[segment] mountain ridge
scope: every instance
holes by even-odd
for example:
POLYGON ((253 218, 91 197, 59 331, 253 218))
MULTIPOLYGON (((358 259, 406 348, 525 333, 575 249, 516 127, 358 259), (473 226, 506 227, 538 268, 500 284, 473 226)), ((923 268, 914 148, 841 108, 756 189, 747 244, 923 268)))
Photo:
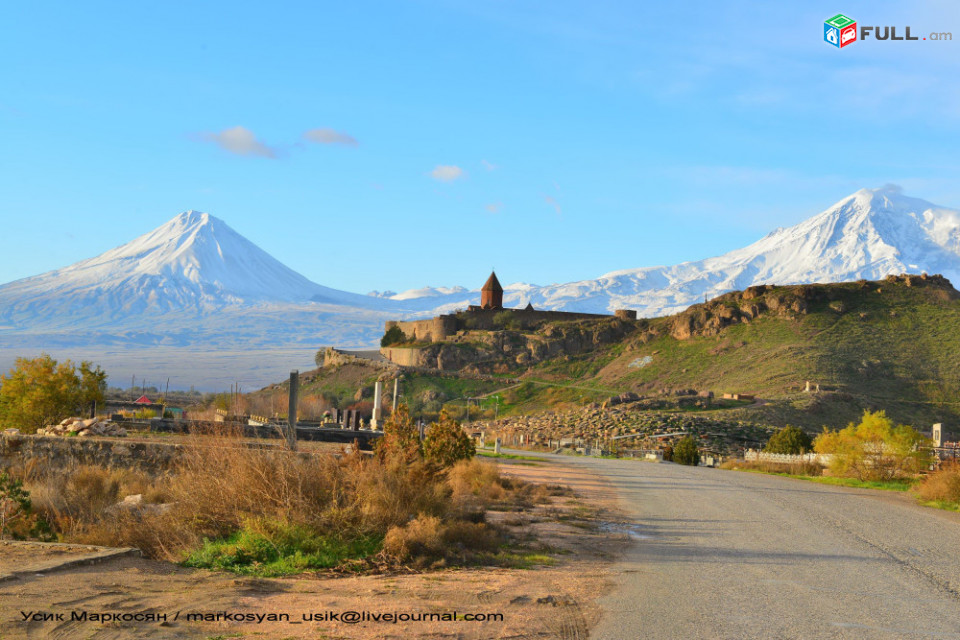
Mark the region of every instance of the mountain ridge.
MULTIPOLYGON (((678 312, 691 305, 723 293, 761 284, 795 284, 850 281, 860 279, 880 279, 888 275, 910 272, 942 273, 955 282, 960 280, 960 212, 901 194, 898 188, 882 187, 878 189, 862 189, 846 197, 825 210, 791 227, 776 229, 754 243, 719 256, 674 264, 612 271, 591 280, 542 286, 519 283, 505 286, 504 301, 511 306, 525 306, 528 302, 539 308, 607 314, 618 308, 636 308, 641 316, 654 317, 678 312)), ((451 309, 462 301, 453 297, 440 308, 451 309)))
MULTIPOLYGON (((385 319, 448 313, 478 302, 479 292, 461 287, 428 287, 397 293, 356 294, 320 285, 297 273, 210 214, 190 209, 136 239, 96 256, 56 270, 0 286, 0 334, 14 339, 18 332, 76 334, 78 342, 108 335, 112 344, 119 334, 159 335, 158 327, 170 327, 184 342, 195 327, 198 340, 243 326, 237 340, 274 340, 278 345, 307 339, 359 346, 374 343, 385 319)), ((796 284, 876 279, 904 272, 942 273, 954 282, 960 281, 960 213, 887 188, 859 190, 795 226, 777 229, 748 246, 714 257, 672 265, 612 271, 595 279, 545 286, 517 283, 505 287, 505 306, 602 313, 621 308, 636 309, 641 317, 665 316, 726 292, 763 284, 796 284)))

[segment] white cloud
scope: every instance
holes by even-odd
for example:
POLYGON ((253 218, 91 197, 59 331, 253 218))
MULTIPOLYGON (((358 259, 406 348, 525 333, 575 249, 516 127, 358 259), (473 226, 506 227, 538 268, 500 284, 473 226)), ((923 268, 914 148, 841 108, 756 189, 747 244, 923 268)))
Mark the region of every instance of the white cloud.
POLYGON ((488 171, 493 171, 499 168, 499 166, 482 158, 481 165, 488 171))
POLYGON ((335 144, 350 146, 358 146, 358 141, 351 135, 328 128, 310 129, 303 134, 303 138, 311 142, 328 145, 335 144))
POLYGON ((503 205, 501 202, 496 202, 485 205, 485 209, 490 213, 496 214, 502 209, 503 205))
POLYGON ((547 195, 543 197, 546 202, 553 207, 558 215, 562 215, 562 209, 558 201, 552 196, 547 195))
POLYGON ((236 126, 216 133, 204 132, 198 135, 200 140, 213 143, 226 151, 239 155, 251 155, 272 158, 277 158, 277 151, 256 138, 253 132, 242 126, 236 126))
POLYGON ((437 165, 429 174, 433 179, 444 182, 451 182, 463 178, 467 173, 460 167, 453 165, 437 165))

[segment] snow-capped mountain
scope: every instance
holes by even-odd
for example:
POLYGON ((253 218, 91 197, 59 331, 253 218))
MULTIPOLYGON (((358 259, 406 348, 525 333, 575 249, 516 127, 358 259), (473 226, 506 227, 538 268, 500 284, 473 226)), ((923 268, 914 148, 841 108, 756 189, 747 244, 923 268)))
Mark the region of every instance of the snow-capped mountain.
MULTIPOLYGON (((896 187, 870 190, 863 189, 843 199, 830 208, 793 227, 778 229, 751 245, 717 257, 674 265, 614 271, 593 280, 543 286, 516 284, 505 286, 504 305, 515 307, 532 303, 536 308, 603 313, 623 308, 637 310, 640 315, 649 317, 677 312, 704 299, 757 284, 788 284, 878 279, 896 273, 942 273, 960 287, 960 211, 939 207, 928 202, 902 195, 896 187)), ((440 310, 463 306, 463 294, 440 295, 434 289, 430 296, 440 310)), ((396 296, 411 299, 410 292, 396 296)))
POLYGON ((321 303, 361 308, 371 307, 370 298, 321 286, 290 269, 229 227, 226 223, 206 213, 187 211, 152 231, 128 243, 97 256, 54 271, 16 281, 0 287, 0 324, 29 327, 58 326, 65 320, 70 330, 85 322, 101 327, 126 324, 130 319, 143 314, 185 313, 199 315, 209 315, 230 307, 261 305, 321 303))
MULTIPOLYGON (((13 357, 48 352, 59 358, 89 358, 105 364, 119 380, 131 375, 174 376, 180 385, 222 389, 238 378, 251 386, 275 381, 290 367, 310 367, 313 353, 320 345, 368 346, 377 344, 385 320, 450 312, 479 302, 480 292, 462 287, 435 287, 359 295, 318 285, 282 264, 213 216, 189 210, 149 233, 115 249, 67 267, 0 286, 0 371, 12 365, 13 357)), ((626 307, 648 317, 676 312, 709 297, 757 284, 784 284, 879 279, 893 273, 942 273, 960 286, 960 212, 903 195, 896 189, 861 190, 796 226, 777 230, 747 247, 701 261, 612 272, 593 280, 545 286, 518 283, 506 286, 504 305, 603 313, 626 307)))
MULTIPOLYGON (((459 287, 414 289, 400 293, 353 294, 318 285, 282 264, 213 216, 189 210, 149 233, 101 255, 67 267, 0 286, 0 342, 10 343, 27 334, 57 344, 88 344, 105 341, 112 344, 316 344, 371 345, 381 336, 384 319, 447 313, 479 302, 479 291, 459 287)), ((891 273, 942 273, 960 285, 960 211, 938 207, 926 201, 904 196, 895 189, 860 190, 821 213, 793 227, 776 230, 748 247, 701 261, 612 272, 593 280, 545 286, 514 284, 506 286, 504 305, 603 313, 622 308, 637 310, 642 317, 677 312, 708 297, 757 284, 784 284, 882 278, 891 273)))

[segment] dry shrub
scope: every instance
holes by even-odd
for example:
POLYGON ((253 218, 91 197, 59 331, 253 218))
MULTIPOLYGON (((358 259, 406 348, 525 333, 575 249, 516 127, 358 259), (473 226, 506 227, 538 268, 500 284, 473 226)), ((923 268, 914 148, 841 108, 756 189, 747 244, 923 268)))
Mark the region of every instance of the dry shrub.
POLYGON ((31 463, 19 470, 28 479, 36 504, 61 540, 109 546, 134 546, 151 558, 179 561, 211 541, 228 539, 245 528, 269 541, 280 542, 280 533, 295 528, 340 541, 386 539, 387 555, 397 558, 463 559, 496 546, 497 533, 485 525, 457 520, 465 516, 482 522, 484 503, 509 496, 519 486, 500 478, 494 465, 467 460, 448 471, 422 460, 409 460, 400 455, 370 456, 356 451, 335 456, 299 453, 241 438, 227 430, 208 433, 192 435, 176 466, 165 474, 152 476, 140 472, 83 466, 61 469, 31 463), (118 505, 126 495, 142 494, 141 505, 118 505), (274 528, 252 527, 257 522, 277 523, 274 528), (469 514, 455 506, 469 501, 469 514))
POLYGON ((68 536, 69 540, 85 544, 120 547, 135 547, 149 558, 178 560, 183 549, 190 547, 198 542, 196 537, 172 511, 135 510, 117 509, 105 514, 96 523, 68 536))
POLYGON ((408 463, 398 457, 382 461, 374 459, 364 461, 362 472, 355 477, 356 498, 361 510, 364 529, 384 532, 390 527, 407 522, 412 515, 424 515, 442 517, 447 515, 450 503, 450 490, 434 467, 421 461, 408 463))
MULTIPOLYGON (((91 543, 113 544, 112 535, 96 532, 103 527, 116 528, 113 522, 115 514, 111 513, 115 505, 126 496, 140 494, 146 503, 162 503, 168 501, 169 492, 166 477, 152 477, 141 471, 130 469, 110 469, 89 465, 53 466, 40 459, 17 460, 9 469, 11 474, 23 480, 25 488, 30 492, 34 514, 51 528, 60 539, 91 543)), ((122 538, 133 538, 129 535, 122 538)))
POLYGON ((496 464, 475 459, 460 461, 447 471, 447 482, 452 491, 452 500, 459 505, 472 505, 486 502, 502 500, 506 492, 504 488, 503 482, 496 464))
POLYGON ((307 456, 279 449, 255 448, 236 438, 214 436, 193 439, 171 479, 170 489, 177 513, 199 537, 217 538, 228 535, 240 527, 245 518, 250 516, 269 515, 303 524, 318 526, 327 514, 325 507, 341 502, 341 488, 348 484, 341 466, 330 456, 307 456))
POLYGON ((385 555, 403 561, 414 559, 430 559, 443 557, 444 543, 442 535, 443 526, 440 519, 434 516, 421 515, 404 526, 394 526, 388 530, 384 540, 383 551, 385 555))
POLYGON ((46 475, 34 474, 27 485, 33 500, 34 510, 59 532, 66 534, 76 533, 98 520, 102 511, 117 502, 120 496, 122 472, 85 465, 50 471, 46 475))
POLYGON ((960 505, 960 463, 955 462, 943 465, 940 469, 926 476, 917 490, 922 500, 938 501, 960 505))
POLYGON ((422 515, 403 526, 394 526, 387 533, 384 541, 383 552, 386 556, 402 562, 411 561, 417 566, 426 566, 449 560, 460 562, 467 562, 475 558, 480 554, 495 551, 500 544, 500 537, 496 530, 485 524, 456 520, 446 523, 433 516, 422 515))
POLYGON ((463 521, 452 521, 446 524, 442 535, 447 547, 447 554, 456 554, 462 557, 467 557, 480 552, 488 552, 496 550, 500 542, 500 537, 495 529, 487 524, 463 521))

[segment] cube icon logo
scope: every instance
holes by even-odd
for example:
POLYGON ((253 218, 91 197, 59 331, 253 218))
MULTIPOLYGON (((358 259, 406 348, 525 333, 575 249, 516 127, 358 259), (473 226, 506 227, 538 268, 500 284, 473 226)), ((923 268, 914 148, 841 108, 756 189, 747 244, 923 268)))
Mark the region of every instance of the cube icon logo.
POLYGON ((843 14, 838 14, 825 21, 824 26, 824 40, 828 43, 838 48, 842 48, 857 41, 857 26, 855 20, 843 14))

